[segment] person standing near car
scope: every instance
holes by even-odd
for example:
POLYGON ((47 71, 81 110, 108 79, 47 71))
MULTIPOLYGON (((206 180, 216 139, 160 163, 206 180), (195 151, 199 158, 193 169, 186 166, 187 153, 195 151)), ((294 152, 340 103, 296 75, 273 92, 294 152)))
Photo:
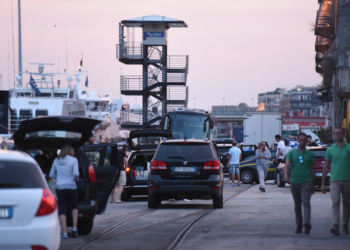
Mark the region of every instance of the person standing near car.
POLYGON ((326 177, 331 165, 330 186, 330 190, 332 202, 332 211, 334 222, 334 226, 330 229, 331 233, 335 234, 337 237, 340 233, 339 231, 340 209, 340 200, 342 200, 343 210, 343 225, 342 234, 349 234, 348 224, 349 222, 349 210, 350 188, 350 145, 344 141, 345 132, 343 128, 339 127, 335 127, 333 131, 333 136, 335 144, 328 148, 326 152, 326 159, 322 174, 322 183, 321 190, 325 195, 326 191, 325 185, 326 177))
POLYGON ((265 179, 266 179, 269 166, 270 162, 271 154, 269 150, 267 149, 265 140, 260 143, 260 148, 256 150, 255 154, 256 156, 256 163, 257 169, 259 176, 259 182, 260 182, 259 186, 259 190, 263 192, 265 192, 265 179))
POLYGON ((241 148, 240 150, 237 146, 237 142, 235 141, 232 142, 233 147, 230 148, 228 158, 227 165, 229 168, 229 172, 231 176, 232 180, 232 186, 235 186, 235 175, 237 175, 238 183, 237 185, 240 186, 240 179, 239 162, 241 161, 242 155, 241 148))
POLYGON ((281 154, 283 158, 283 160, 284 160, 290 150, 292 150, 292 148, 291 148, 289 140, 285 140, 284 143, 285 141, 285 147, 281 149, 281 154))
POLYGON ((281 155, 281 151, 285 146, 285 144, 280 135, 276 134, 278 135, 275 135, 275 139, 278 143, 277 146, 277 150, 275 162, 275 184, 277 184, 277 168, 279 164, 283 159, 283 156, 281 155))
POLYGON ((59 216, 62 229, 62 233, 61 238, 68 238, 67 233, 66 213, 67 211, 67 203, 69 203, 72 210, 73 225, 72 232, 72 237, 75 238, 78 236, 77 230, 78 218, 78 212, 77 205, 78 201, 77 194, 77 187, 76 182, 79 181, 79 173, 78 162, 74 155, 74 149, 70 145, 66 144, 62 148, 59 154, 53 163, 51 168, 50 175, 50 179, 56 179, 56 193, 58 201, 59 216))
POLYGON ((297 227, 295 233, 302 233, 303 223, 302 209, 301 206, 303 203, 305 234, 309 234, 311 229, 311 210, 310 203, 311 195, 314 194, 315 164, 315 160, 314 155, 311 151, 306 149, 307 137, 305 133, 299 133, 297 137, 299 145, 298 148, 293 149, 288 153, 286 157, 286 161, 284 169, 284 179, 291 184, 291 191, 293 196, 294 202, 295 215, 297 227), (288 175, 288 171, 291 164, 291 179, 288 175))
MULTIPOLYGON (((128 167, 128 163, 126 154, 127 146, 128 145, 124 144, 121 150, 118 150, 118 166, 120 170, 120 174, 119 179, 117 184, 118 186, 116 192, 117 193, 116 196, 115 203, 122 203, 121 199, 121 195, 124 189, 124 187, 126 184, 126 168, 128 167)), ((115 192, 115 188, 113 188, 111 194, 111 198, 110 202, 113 203, 114 200, 113 200, 115 192)))

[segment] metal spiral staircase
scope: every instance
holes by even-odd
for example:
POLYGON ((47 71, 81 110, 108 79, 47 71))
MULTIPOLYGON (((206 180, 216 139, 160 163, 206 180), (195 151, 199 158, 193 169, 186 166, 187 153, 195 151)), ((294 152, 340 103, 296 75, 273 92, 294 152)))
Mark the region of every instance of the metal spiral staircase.
POLYGON ((121 94, 125 95, 142 96, 142 110, 129 110, 121 112, 122 128, 143 128, 157 126, 163 116, 168 111, 180 107, 187 107, 188 97, 187 76, 189 68, 189 59, 187 55, 181 56, 173 56, 167 55, 167 45, 155 45, 138 42, 134 42, 134 36, 132 36, 131 41, 125 41, 124 30, 124 26, 131 30, 135 27, 143 27, 143 24, 162 25, 166 25, 166 29, 173 27, 188 27, 185 23, 179 20, 154 15, 141 18, 126 20, 122 21, 120 25, 120 38, 117 47, 117 59, 124 64, 133 65, 143 65, 143 74, 139 75, 120 75, 120 86, 121 94), (162 21, 158 20, 162 17, 162 21), (181 26, 173 26, 175 25, 183 25, 181 26))

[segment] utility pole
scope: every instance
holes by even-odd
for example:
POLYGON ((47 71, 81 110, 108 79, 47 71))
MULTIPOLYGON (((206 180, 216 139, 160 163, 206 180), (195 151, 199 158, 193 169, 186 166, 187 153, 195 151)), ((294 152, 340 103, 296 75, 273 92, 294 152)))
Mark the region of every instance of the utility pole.
POLYGON ((224 107, 223 112, 224 110, 224 116, 225 114, 225 98, 222 98, 224 103, 224 107))

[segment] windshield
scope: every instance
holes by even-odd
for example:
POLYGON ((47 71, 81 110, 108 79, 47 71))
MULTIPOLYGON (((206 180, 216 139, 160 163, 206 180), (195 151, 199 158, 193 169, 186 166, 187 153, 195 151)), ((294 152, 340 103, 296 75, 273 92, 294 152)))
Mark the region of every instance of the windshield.
POLYGON ((224 153, 228 153, 230 149, 230 147, 218 147, 219 153, 220 154, 224 153))
POLYGON ((215 158, 209 144, 196 145, 192 144, 162 144, 158 149, 156 152, 155 158, 160 159, 167 161, 188 161, 199 160, 201 161, 207 159, 211 159, 215 158))
POLYGON ((91 111, 107 111, 108 106, 106 102, 87 102, 87 109, 91 111))
POLYGON ((184 139, 185 137, 188 139, 202 139, 209 138, 210 129, 209 128, 209 122, 207 121, 206 127, 204 126, 207 118, 206 114, 186 113, 169 113, 166 118, 165 125, 164 129, 169 129, 166 127, 170 124, 170 128, 169 128, 172 132, 175 139, 184 139))
POLYGON ((157 146, 161 141, 165 139, 170 139, 168 138, 158 136, 150 137, 151 136, 147 136, 145 137, 141 137, 133 138, 131 142, 133 147, 144 146, 157 146))
POLYGON ((45 184, 40 172, 36 166, 32 163, 11 161, 0 161, 0 189, 11 188, 46 188, 45 184))
POLYGON ((326 156, 326 150, 318 150, 316 151, 312 151, 316 159, 317 158, 325 158, 326 156))
POLYGON ((77 132, 61 131, 49 130, 51 131, 40 131, 30 132, 25 135, 25 139, 38 138, 44 138, 42 137, 49 138, 67 138, 79 140, 81 138, 82 134, 77 132))

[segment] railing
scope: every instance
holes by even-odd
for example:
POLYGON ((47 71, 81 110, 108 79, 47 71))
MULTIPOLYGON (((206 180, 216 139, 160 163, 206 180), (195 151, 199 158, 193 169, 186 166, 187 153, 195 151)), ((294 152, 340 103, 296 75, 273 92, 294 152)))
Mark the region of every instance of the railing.
MULTIPOLYGON (((128 111, 121 111, 121 123, 125 125, 136 125, 134 126, 144 125, 143 122, 143 118, 145 114, 146 116, 146 111, 144 110, 130 110, 128 111)), ((151 124, 154 125, 159 125, 160 119, 162 115, 161 104, 161 102, 157 102, 153 104, 152 104, 147 107, 147 119, 145 123, 152 121, 153 120, 157 120, 151 124)))
POLYGON ((168 86, 167 93, 167 100, 182 100, 186 101, 187 99, 188 91, 188 87, 186 86, 168 86))
POLYGON ((11 115, 10 118, 10 130, 15 131, 17 131, 18 130, 20 125, 22 121, 33 118, 32 116, 27 115, 23 115, 20 117, 15 116, 17 115, 11 115))
POLYGON ((320 52, 317 52, 315 58, 316 63, 318 63, 323 62, 324 58, 324 53, 320 52))
POLYGON ((126 90, 142 90, 143 88, 143 77, 142 75, 140 76, 120 76, 120 87, 121 91, 126 90))
POLYGON ((324 36, 330 38, 334 35, 335 31, 335 15, 333 11, 322 11, 318 10, 317 13, 315 29, 315 34, 318 35, 324 36))
POLYGON ((317 52, 326 53, 331 46, 332 45, 332 41, 329 39, 325 37, 321 36, 317 35, 319 36, 316 36, 315 47, 315 49, 317 52))
POLYGON ((139 42, 126 42, 122 44, 117 44, 117 59, 142 59, 143 57, 143 44, 139 42))
POLYGON ((188 72, 189 64, 189 59, 188 55, 172 55, 167 57, 167 68, 170 69, 186 69, 188 72))

